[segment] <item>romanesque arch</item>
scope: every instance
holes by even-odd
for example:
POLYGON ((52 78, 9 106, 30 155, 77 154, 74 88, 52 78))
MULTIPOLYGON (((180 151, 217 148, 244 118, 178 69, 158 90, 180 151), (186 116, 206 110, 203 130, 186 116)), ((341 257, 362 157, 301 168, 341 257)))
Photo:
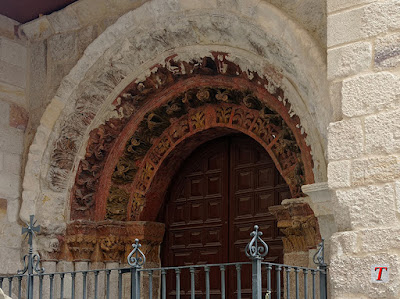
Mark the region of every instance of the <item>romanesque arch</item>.
MULTIPOLYGON (((325 128, 332 110, 330 103, 319 104, 327 99, 324 79, 317 74, 325 65, 318 48, 309 36, 275 8, 266 3, 246 2, 249 9, 245 9, 235 2, 229 11, 215 9, 210 20, 210 14, 202 11, 206 7, 184 7, 160 1, 152 1, 122 17, 87 48, 84 56, 62 83, 55 98, 47 109, 30 150, 24 183, 23 203, 21 211, 22 220, 32 212, 44 220, 45 233, 54 236, 54 253, 59 254, 61 245, 69 242, 71 251, 77 246, 79 231, 94 229, 98 231, 104 221, 139 221, 151 216, 145 202, 146 194, 153 203, 159 201, 162 196, 153 192, 155 178, 165 159, 183 141, 193 135, 212 128, 221 128, 241 131, 256 139, 270 154, 291 188, 293 197, 301 196, 301 185, 326 180, 326 168, 323 154, 325 128), (183 129, 182 136, 175 140, 170 130, 177 132, 183 129), (204 40, 204 32, 216 40, 204 40), (268 16, 271 23, 262 22, 268 16), (66 242, 65 235, 72 237, 66 242), (284 23, 285 34, 281 35, 284 23)), ((90 238, 85 241, 95 252, 103 247, 90 238)), ((126 235, 125 224, 121 224, 119 229, 126 235)))

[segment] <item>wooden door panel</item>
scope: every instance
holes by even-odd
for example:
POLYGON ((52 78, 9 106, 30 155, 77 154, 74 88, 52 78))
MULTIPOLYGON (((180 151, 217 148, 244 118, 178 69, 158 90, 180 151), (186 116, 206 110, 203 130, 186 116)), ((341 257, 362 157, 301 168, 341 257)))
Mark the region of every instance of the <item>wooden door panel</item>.
POLYGON ((214 198, 212 199, 208 199, 207 202, 206 218, 205 223, 210 223, 221 222, 223 218, 223 206, 222 202, 220 198, 214 198))
POLYGON ((188 181, 189 186, 189 198, 194 198, 203 196, 203 183, 204 177, 202 176, 197 176, 193 177, 190 177, 188 181))
POLYGON ((256 192, 255 191, 254 198, 255 198, 254 203, 255 209, 254 216, 259 217, 267 217, 271 216, 271 214, 268 209, 270 206, 274 206, 276 201, 275 195, 273 190, 270 191, 256 192))
MULTIPOLYGON (((163 255, 163 266, 173 266, 199 264, 210 264, 228 262, 249 261, 244 252, 255 224, 259 225, 264 234, 263 239, 269 244, 269 253, 265 261, 283 263, 283 248, 281 239, 274 217, 268 212, 268 207, 279 204, 284 198, 290 198, 289 190, 268 154, 258 143, 248 137, 240 136, 231 136, 218 139, 202 146, 193 153, 184 164, 178 175, 174 179, 170 191, 170 197, 166 205, 165 221, 167 233, 162 247, 163 255)), ((242 266, 242 298, 251 298, 251 266, 242 266)), ((212 268, 210 274, 211 298, 220 298, 220 272, 218 268, 212 268)), ((234 298, 236 294, 236 268, 226 271, 227 298, 234 298)), ((195 276, 196 288, 196 298, 204 298, 205 275, 203 270, 196 270, 195 276)), ((190 298, 190 272, 185 270, 181 274, 181 298, 190 298)), ((175 275, 170 273, 167 277, 168 292, 170 299, 175 297, 175 275)), ((272 286, 276 285, 275 277, 272 277, 272 286)))
POLYGON ((221 174, 217 174, 213 175, 208 175, 207 180, 207 184, 206 195, 222 195, 222 178, 221 174))
POLYGON ((241 218, 244 219, 248 219, 253 216, 254 212, 254 198, 253 194, 245 193, 246 194, 241 194, 236 196, 233 202, 234 208, 234 212, 233 216, 236 220, 241 218))

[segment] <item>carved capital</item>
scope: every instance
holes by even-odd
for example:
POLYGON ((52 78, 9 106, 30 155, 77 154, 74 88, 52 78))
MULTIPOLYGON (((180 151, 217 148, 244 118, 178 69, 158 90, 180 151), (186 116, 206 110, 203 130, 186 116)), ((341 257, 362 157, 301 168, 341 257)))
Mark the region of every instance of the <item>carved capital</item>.
POLYGON ((159 261, 159 247, 163 239, 164 233, 164 224, 160 223, 142 221, 132 222, 110 221, 93 222, 89 221, 76 221, 68 225, 67 230, 67 235, 65 236, 64 241, 58 252, 58 259, 79 261, 84 260, 90 260, 95 262, 106 261, 124 262, 132 249, 132 244, 136 238, 140 239, 145 253, 148 257, 148 261, 159 261))
POLYGON ((280 230, 284 235, 283 239, 284 251, 285 253, 302 251, 306 251, 313 248, 320 242, 321 238, 319 230, 318 221, 308 203, 299 200, 295 202, 284 203, 278 206, 269 207, 270 212, 276 217, 278 222, 277 225, 280 230))
POLYGON ((90 260, 92 254, 95 248, 96 242, 96 236, 92 235, 87 235, 79 234, 77 235, 67 236, 66 241, 67 244, 72 254, 75 261, 90 260))
POLYGON ((125 249, 125 240, 122 238, 118 236, 108 235, 110 236, 100 237, 99 242, 99 244, 101 251, 103 255, 103 260, 106 261, 117 261, 121 260, 122 257, 125 249))

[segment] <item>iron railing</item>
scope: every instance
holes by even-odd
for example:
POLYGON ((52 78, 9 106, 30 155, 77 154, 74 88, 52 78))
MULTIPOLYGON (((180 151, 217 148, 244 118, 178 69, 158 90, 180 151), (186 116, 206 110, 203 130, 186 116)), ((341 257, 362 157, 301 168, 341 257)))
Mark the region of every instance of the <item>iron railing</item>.
POLYGON ((193 265, 174 267, 146 268, 146 257, 140 248, 142 244, 136 239, 127 261, 130 267, 90 270, 86 269, 80 270, 46 273, 39 265, 40 259, 38 255, 33 254, 32 239, 34 233, 39 231, 40 227, 36 227, 31 215, 30 223, 23 230, 29 237, 29 253, 24 258, 24 270, 18 271, 18 275, 0 276, 0 288, 5 289, 12 298, 42 299, 65 298, 92 298, 96 299, 125 298, 137 299, 142 298, 156 299, 179 298, 227 298, 229 289, 231 295, 238 299, 245 298, 261 299, 276 298, 300 298, 327 299, 327 266, 324 260, 324 240, 320 243, 319 248, 314 257, 314 262, 319 266, 316 268, 301 267, 274 263, 264 261, 264 257, 268 254, 268 246, 261 238, 262 234, 256 225, 251 235, 252 238, 246 247, 245 252, 250 261, 245 262, 193 265), (181 286, 181 279, 190 277, 190 286, 181 286), (244 285, 243 281, 249 280, 251 274, 251 285, 244 285), (272 286, 272 277, 276 282, 272 286))

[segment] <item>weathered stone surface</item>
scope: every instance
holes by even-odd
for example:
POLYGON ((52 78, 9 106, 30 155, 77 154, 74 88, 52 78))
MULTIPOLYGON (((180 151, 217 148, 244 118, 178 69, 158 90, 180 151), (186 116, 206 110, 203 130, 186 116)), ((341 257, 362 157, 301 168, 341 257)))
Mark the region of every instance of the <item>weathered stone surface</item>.
POLYGON ((7 199, 1 198, 0 199, 0 218, 3 218, 7 213, 7 199))
POLYGON ((328 13, 332 13, 332 12, 348 8, 355 6, 362 5, 362 4, 366 4, 376 1, 374 0, 328 0, 327 3, 327 7, 328 13))
POLYGON ((58 62, 63 61, 70 61, 76 57, 76 32, 71 32, 73 33, 67 32, 69 33, 63 33, 55 35, 48 39, 48 52, 51 58, 58 62))
POLYGON ((26 128, 28 124, 29 116, 28 112, 23 108, 17 105, 13 104, 12 104, 10 108, 9 125, 14 128, 21 129, 19 130, 25 131, 26 128))
POLYGON ((45 97, 46 90, 47 74, 47 41, 43 41, 41 42, 36 42, 31 44, 30 47, 31 54, 29 64, 30 64, 31 76, 35 80, 30 80, 28 85, 29 105, 31 111, 42 107, 43 101, 45 97))
POLYGON ((8 102, 2 101, 0 99, 0 125, 3 126, 9 126, 10 106, 10 105, 8 102))
POLYGON ((10 39, 13 39, 15 35, 14 33, 15 31, 15 27, 13 26, 18 26, 19 24, 20 23, 3 15, 0 15, 0 35, 6 37, 10 39))
MULTIPOLYGON (((392 111, 371 116, 365 118, 365 135, 366 153, 373 154, 389 154, 396 153, 400 151, 400 116, 399 118, 400 109, 392 111)), ((395 86, 392 88, 396 88, 399 86, 395 86)))
POLYGON ((368 36, 372 36, 395 29, 400 28, 400 7, 397 1, 389 0, 384 1, 377 1, 365 7, 365 10, 363 18, 363 26, 362 31, 368 36))
POLYGON ((395 184, 396 203, 396 209, 397 213, 400 213, 400 181, 396 181, 395 184))
POLYGON ((15 128, 7 127, 0 127, 0 150, 6 152, 18 154, 21 154, 23 150, 23 133, 22 131, 15 128))
POLYGON ((66 7, 65 9, 55 12, 47 16, 47 18, 51 25, 54 30, 54 33, 60 33, 68 31, 71 31, 79 29, 81 25, 78 17, 74 11, 69 7, 66 7))
POLYGON ((385 229, 377 228, 366 229, 357 233, 358 235, 358 242, 359 246, 358 248, 358 252, 363 254, 368 253, 378 253, 385 252, 398 249, 400 242, 400 227, 392 227, 390 228, 383 228, 385 229))
POLYGON ((20 184, 21 182, 20 175, 11 175, 8 173, 3 172, 1 173, 0 174, 0 197, 7 198, 12 198, 14 199, 19 197, 20 193, 20 184))
POLYGON ((350 171, 351 161, 347 160, 342 160, 344 161, 333 161, 328 164, 328 179, 329 187, 335 189, 339 188, 348 187, 350 186, 350 171))
POLYGON ((339 121, 343 119, 342 108, 342 92, 341 94, 342 88, 342 81, 331 81, 329 85, 329 97, 331 101, 333 112, 333 117, 332 121, 339 121))
POLYGON ((5 61, 13 65, 26 69, 27 65, 26 66, 27 58, 27 48, 23 45, 9 39, 8 38, 0 37, 0 60, 5 61))
POLYGON ((380 69, 386 69, 395 68, 400 65, 400 36, 399 32, 394 34, 388 35, 381 37, 377 38, 375 45, 375 54, 374 58, 375 68, 380 69))
POLYGON ((51 34, 55 33, 54 32, 46 16, 43 16, 39 18, 27 23, 20 27, 20 33, 18 33, 22 36, 26 36, 28 39, 32 40, 43 39, 48 38, 51 34))
POLYGON ((392 182, 400 176, 400 167, 399 158, 396 156, 386 156, 382 157, 372 157, 367 159, 353 160, 351 168, 351 181, 352 185, 364 185, 378 183, 392 182))
POLYGON ((278 4, 278 7, 287 11, 291 17, 304 26, 313 36, 318 42, 321 46, 325 48, 326 44, 326 6, 320 1, 310 0, 306 1, 268 0, 271 2, 278 4))
POLYGON ((373 298, 371 295, 382 298, 397 298, 400 290, 400 284, 397 279, 399 272, 400 263, 398 254, 394 253, 379 253, 360 256, 351 256, 345 252, 339 256, 332 257, 329 269, 329 276, 332 289, 331 297, 336 298, 373 298), (389 283, 371 283, 371 266, 377 264, 388 264, 390 268, 389 283), (349 265, 351 265, 351 269, 349 269, 349 265))
POLYGON ((400 9, 396 2, 396 1, 389 0, 387 1, 378 1, 369 5, 339 12, 328 17, 328 47, 350 42, 377 35, 395 28, 399 28, 400 24, 400 9))
POLYGON ((44 112, 40 121, 40 123, 50 129, 52 129, 61 112, 65 105, 65 103, 61 101, 57 98, 54 98, 51 102, 46 108, 45 112, 44 112))
POLYGON ((0 98, 3 100, 9 101, 22 106, 27 106, 27 100, 25 97, 25 92, 24 88, 16 86, 11 85, 4 82, 0 82, 0 98))
POLYGON ((20 174, 22 170, 21 167, 21 159, 22 159, 21 155, 17 154, 13 154, 9 153, 5 152, 7 153, 4 153, 4 171, 5 171, 9 174, 18 175, 20 174))
POLYGON ((327 46, 330 47, 346 43, 353 41, 358 40, 367 36, 367 34, 362 31, 362 18, 364 14, 364 8, 356 8, 351 10, 347 10, 339 13, 328 16, 327 41, 327 46))
POLYGON ((400 81, 398 77, 388 72, 384 72, 380 73, 375 73, 358 76, 344 81, 342 91, 343 99, 342 97, 343 114, 349 117, 359 116, 393 108, 396 106, 396 102, 397 97, 400 93, 400 81))
POLYGON ((19 219, 20 200, 19 198, 15 199, 9 199, 7 202, 7 218, 9 223, 18 223, 19 219))
POLYGON ((335 217, 338 224, 338 230, 350 230, 383 226, 387 225, 389 223, 397 223, 395 208, 394 187, 388 184, 381 186, 376 186, 372 185, 367 187, 363 187, 346 190, 340 190, 336 191, 335 217))
POLYGON ((16 66, 5 61, 0 61, 0 81, 2 81, 8 84, 23 88, 25 88, 26 84, 26 70, 24 66, 24 68, 16 66))
POLYGON ((21 243, 22 239, 21 234, 21 227, 16 221, 10 222, 8 218, 4 218, 0 216, 0 238, 1 242, 0 247, 0 260, 2 261, 2 265, 0 270, 0 274, 16 274, 16 265, 20 265, 21 243))
POLYGON ((99 32, 98 26, 96 25, 90 25, 78 31, 77 36, 77 50, 79 55, 82 55, 84 51, 91 42, 98 36, 99 32))
POLYGON ((359 42, 348 45, 343 46, 328 50, 328 80, 353 75, 370 68, 372 59, 372 46, 370 42, 359 42))
POLYGON ((363 130, 361 120, 357 119, 351 119, 338 122, 331 123, 328 129, 328 158, 331 160, 343 160, 352 158, 356 158, 362 154, 364 150, 363 141, 363 130))
POLYGON ((46 92, 44 94, 45 98, 42 99, 42 107, 45 108, 51 101, 54 97, 58 89, 63 78, 69 73, 76 63, 77 57, 73 58, 67 62, 59 62, 52 60, 48 62, 47 67, 47 73, 48 75, 46 92))

